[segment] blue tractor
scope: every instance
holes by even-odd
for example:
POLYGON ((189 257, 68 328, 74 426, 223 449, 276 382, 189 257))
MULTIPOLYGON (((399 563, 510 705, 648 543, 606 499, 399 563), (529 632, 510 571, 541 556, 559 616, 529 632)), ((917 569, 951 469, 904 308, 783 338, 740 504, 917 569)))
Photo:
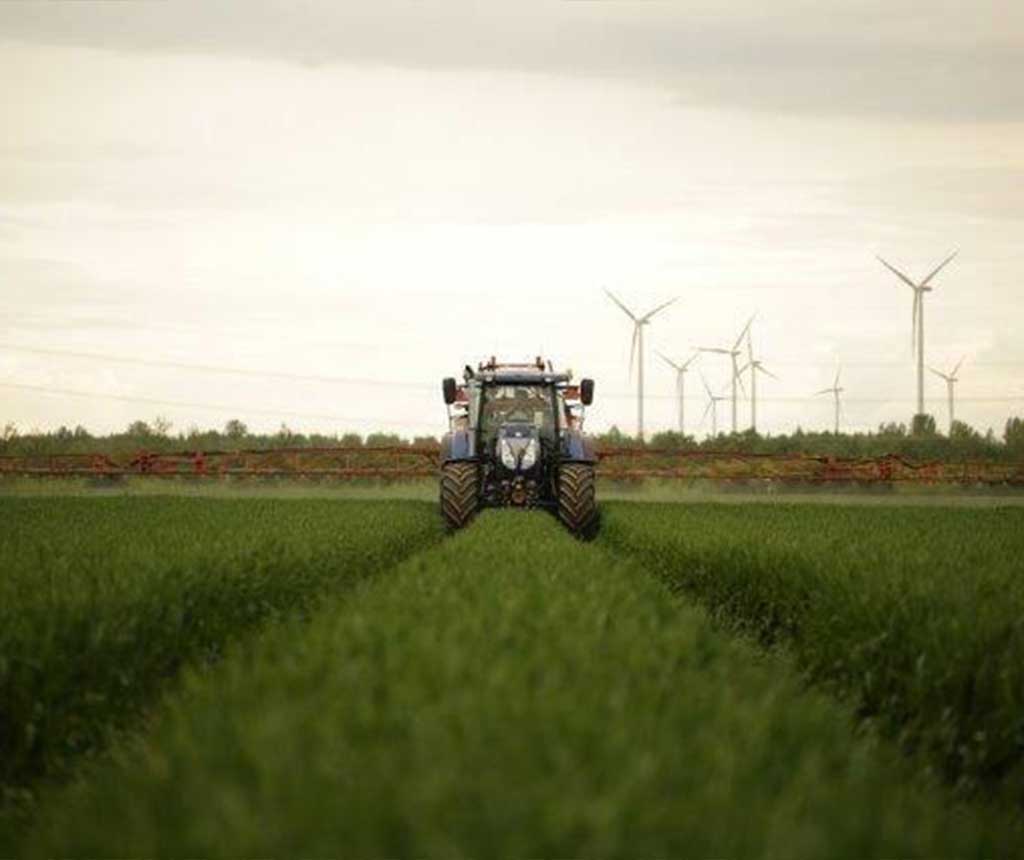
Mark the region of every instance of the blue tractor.
POLYGON ((465 526, 482 507, 544 508, 553 511, 573 534, 587 540, 595 535, 598 524, 594 472, 597 458, 589 440, 582 433, 585 407, 593 402, 594 380, 584 379, 574 386, 571 372, 558 372, 539 358, 533 364, 499 364, 493 359, 474 370, 467 365, 461 385, 453 378, 443 379, 443 395, 448 408, 450 431, 442 439, 440 489, 441 512, 448 527, 453 530, 465 526))

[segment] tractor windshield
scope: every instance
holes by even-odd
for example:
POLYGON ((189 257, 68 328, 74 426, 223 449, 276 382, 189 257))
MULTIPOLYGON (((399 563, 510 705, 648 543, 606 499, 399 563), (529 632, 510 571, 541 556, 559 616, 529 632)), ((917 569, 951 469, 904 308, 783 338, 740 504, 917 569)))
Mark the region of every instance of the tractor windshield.
POLYGON ((480 427, 486 435, 493 435, 503 425, 511 423, 524 423, 533 425, 544 435, 553 435, 555 426, 551 387, 542 385, 491 385, 484 387, 480 415, 480 427))

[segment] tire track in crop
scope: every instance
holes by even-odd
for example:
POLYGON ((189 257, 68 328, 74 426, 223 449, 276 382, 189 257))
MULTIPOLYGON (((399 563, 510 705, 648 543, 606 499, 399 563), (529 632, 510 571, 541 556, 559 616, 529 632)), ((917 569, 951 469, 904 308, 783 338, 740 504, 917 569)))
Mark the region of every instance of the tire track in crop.
POLYGON ((987 856, 1004 852, 1010 836, 982 812, 951 811, 941 792, 903 769, 893 751, 852 737, 848 713, 826 697, 807 693, 791 667, 715 630, 701 611, 683 605, 643 570, 572 538, 548 515, 491 511, 459 534, 409 559, 345 601, 326 604, 309 623, 276 625, 254 647, 236 650, 210 673, 191 673, 141 747, 123 749, 78 788, 49 795, 17 855, 326 856, 987 856))

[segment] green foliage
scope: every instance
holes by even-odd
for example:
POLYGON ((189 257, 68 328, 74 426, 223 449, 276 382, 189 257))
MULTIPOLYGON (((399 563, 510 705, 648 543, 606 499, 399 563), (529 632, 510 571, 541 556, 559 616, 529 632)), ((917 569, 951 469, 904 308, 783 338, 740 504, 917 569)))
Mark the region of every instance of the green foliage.
POLYGON ((337 592, 441 536, 440 521, 434 506, 424 503, 197 499, 193 498, 31 499, 1 498, 0 503, 0 699, 0 792, 29 784, 40 776, 60 774, 68 763, 101 744, 110 728, 138 716, 182 663, 215 659, 228 640, 268 619, 310 609, 325 593, 337 592))
POLYGON ((248 435, 248 428, 243 422, 237 419, 230 419, 225 425, 223 433, 227 438, 234 440, 240 440, 248 435))
POLYGON ((922 413, 913 415, 912 428, 912 435, 916 437, 934 437, 937 433, 935 418, 931 415, 922 413))
POLYGON ((1006 447, 1010 450, 1017 456, 1024 456, 1024 419, 1015 417, 1007 420, 1004 432, 1004 440, 1006 447))
POLYGON ((770 641, 784 640, 810 677, 853 698, 861 715, 885 727, 892 736, 937 764, 945 776, 967 791, 990 790, 1018 799, 1024 795, 1024 585, 1019 563, 1024 554, 1024 510, 903 509, 783 505, 755 506, 614 504, 605 511, 601 541, 638 559, 676 586, 701 599, 717 617, 770 641))
POLYGON ((368 434, 365 441, 366 447, 379 447, 398 446, 407 444, 399 435, 395 434, 377 432, 368 434))
POLYGON ((978 446, 983 444, 984 437, 977 431, 969 425, 964 422, 958 420, 954 420, 950 430, 950 439, 955 446, 978 446))
POLYGON ((653 434, 650 440, 651 447, 658 448, 663 448, 669 450, 696 450, 699 446, 693 437, 682 434, 676 431, 664 431, 653 434))
MULTIPOLYGON (((875 433, 853 433, 809 432, 799 428, 791 434, 768 436, 747 430, 734 434, 720 433, 716 438, 699 440, 670 430, 653 434, 648 446, 678 450, 729 451, 772 454, 800 453, 846 457, 877 457, 894 454, 917 460, 1019 460, 1024 458, 1024 421, 1015 417, 1008 421, 1002 442, 991 432, 982 434, 962 422, 956 422, 952 438, 937 433, 930 415, 922 433, 910 433, 905 425, 892 422, 880 425, 875 433)), ((135 453, 142 449, 154 452, 176 452, 185 450, 268 449, 287 447, 363 446, 364 440, 358 433, 299 433, 283 425, 276 433, 253 433, 238 419, 228 421, 222 431, 192 428, 171 436, 169 422, 157 416, 152 423, 134 421, 125 433, 93 437, 83 428, 19 434, 15 425, 8 424, 0 438, 0 452, 12 455, 28 455, 70 453, 135 453)), ((639 448, 641 443, 614 426, 605 433, 592 436, 600 448, 639 448)), ((366 446, 399 446, 411 443, 394 433, 369 433, 365 439, 366 446)), ((438 445, 437 436, 423 436, 412 439, 415 445, 438 445)))
MULTIPOLYGON (((136 440, 143 441, 147 440, 154 435, 153 430, 147 422, 140 420, 136 420, 129 425, 126 431, 126 435, 131 438, 136 440)), ((57 441, 63 441, 60 436, 60 432, 58 429, 57 434, 57 441)))
POLYGON ((832 700, 807 692, 786 663, 715 631, 702 613, 682 606, 651 576, 571 537, 544 515, 489 512, 467 531, 409 560, 342 604, 328 605, 307 624, 283 624, 206 673, 192 672, 145 743, 121 751, 80 786, 51 796, 18 856, 241 856, 464 857, 767 856, 771 857, 986 856, 1014 853, 1005 827, 979 814, 949 809, 933 786, 908 774, 886 747, 851 737, 849 714, 832 700))

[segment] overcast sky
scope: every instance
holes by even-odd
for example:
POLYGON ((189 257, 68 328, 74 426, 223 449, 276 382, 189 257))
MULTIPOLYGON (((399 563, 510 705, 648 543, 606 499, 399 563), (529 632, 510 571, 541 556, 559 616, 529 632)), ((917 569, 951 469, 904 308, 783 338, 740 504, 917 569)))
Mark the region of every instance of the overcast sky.
MULTIPOLYGON (((961 254, 937 279, 926 304, 927 362, 946 370, 964 355, 957 415, 984 430, 1024 411, 1024 345, 1020 326, 1024 282, 1024 7, 1007 1, 984 3, 358 3, 0 3, 0 420, 27 429, 79 424, 104 432, 163 414, 180 430, 240 418, 260 429, 443 431, 439 379, 492 353, 517 360, 539 352, 598 381, 590 427, 634 429, 629 320, 600 291, 607 286, 640 311, 678 295, 648 330, 648 430, 674 426, 674 377, 653 349, 683 359, 698 345, 728 345, 755 310, 754 348, 779 379, 760 381, 759 429, 776 432, 831 423, 831 403, 810 393, 829 385, 842 362, 845 427, 863 429, 912 415, 915 379, 910 343, 911 291, 880 267, 878 253, 920 278, 955 248, 961 254)), ((699 377, 687 381, 688 430, 695 432, 705 406, 699 377)), ((729 381, 725 363, 707 355, 697 363, 717 390, 729 381)), ((928 375, 929 410, 946 422, 944 382, 928 375)))

